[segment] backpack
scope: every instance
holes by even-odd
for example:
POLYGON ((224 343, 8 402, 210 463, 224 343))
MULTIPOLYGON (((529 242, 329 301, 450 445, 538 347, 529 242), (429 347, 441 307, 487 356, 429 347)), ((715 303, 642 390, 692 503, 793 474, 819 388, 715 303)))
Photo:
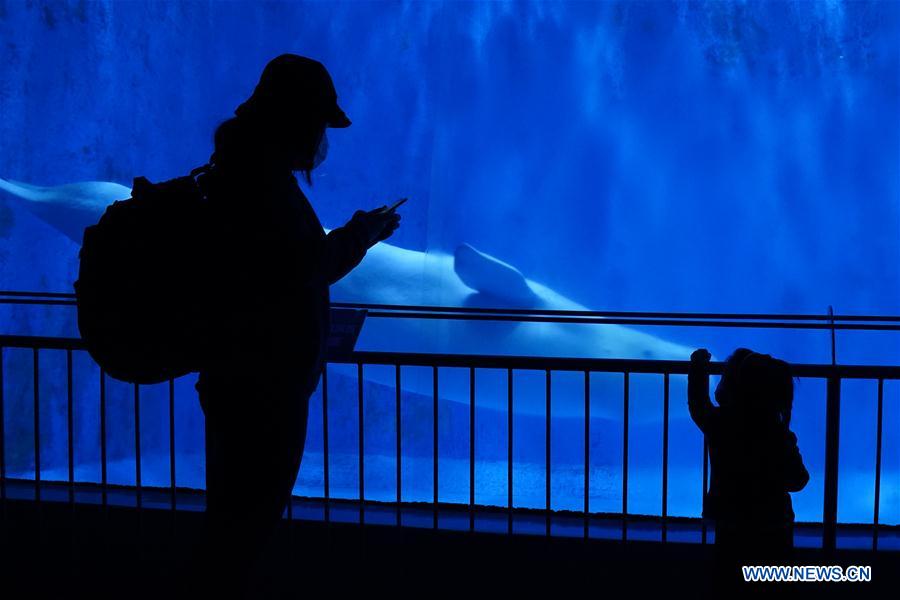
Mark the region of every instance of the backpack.
POLYGON ((108 207, 98 223, 85 229, 79 257, 79 272, 75 287, 79 330, 90 355, 109 376, 131 383, 150 384, 176 378, 201 368, 207 325, 204 321, 207 287, 203 284, 208 265, 206 237, 208 201, 202 188, 202 176, 211 169, 206 165, 193 170, 190 175, 154 184, 143 177, 134 178, 132 198, 115 202, 108 207))

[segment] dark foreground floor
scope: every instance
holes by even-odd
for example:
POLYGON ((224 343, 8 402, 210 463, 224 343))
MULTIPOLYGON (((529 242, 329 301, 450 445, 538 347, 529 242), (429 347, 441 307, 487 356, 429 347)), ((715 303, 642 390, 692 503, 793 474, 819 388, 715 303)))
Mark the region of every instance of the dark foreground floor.
MULTIPOLYGON (((714 548, 693 544, 591 540, 504 535, 301 521, 284 522, 257 575, 254 595, 259 598, 364 597, 374 596, 428 598, 450 595, 486 597, 610 598, 655 596, 669 598, 714 596, 706 582, 714 548)), ((185 598, 185 589, 172 574, 185 564, 202 521, 202 513, 110 507, 9 501, 5 504, 0 563, 0 598, 185 598)), ((762 597, 900 597, 900 552, 841 551, 830 558, 818 550, 798 550, 798 564, 872 565, 872 583, 782 584, 764 589, 758 584, 746 590, 762 597)))

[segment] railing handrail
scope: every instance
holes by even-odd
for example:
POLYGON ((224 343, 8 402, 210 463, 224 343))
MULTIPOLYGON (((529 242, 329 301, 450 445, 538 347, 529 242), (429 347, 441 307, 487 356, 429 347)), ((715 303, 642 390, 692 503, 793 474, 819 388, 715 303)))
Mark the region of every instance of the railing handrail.
MULTIPOLYGON (((551 371, 634 373, 687 374, 690 367, 690 360, 628 359, 530 356, 507 355, 453 354, 356 351, 350 357, 337 359, 329 362, 434 367, 463 367, 551 371)), ((868 365, 790 364, 791 374, 795 377, 824 378, 838 377, 842 379, 900 379, 900 366, 868 365)), ((720 376, 724 370, 725 362, 710 362, 709 373, 720 376)))
MULTIPOLYGON (((687 360, 630 359, 526 356, 512 355, 460 354, 366 351, 356 351, 348 356, 329 359, 331 363, 396 365, 431 367, 460 367, 552 371, 634 373, 687 374, 691 363, 687 360)), ((791 374, 796 377, 823 378, 900 380, 900 366, 874 365, 790 364, 791 374)), ((16 348, 50 350, 88 350, 86 345, 81 338, 20 335, 0 335, 0 348, 16 348)), ((724 368, 724 362, 711 362, 709 368, 711 374, 720 375, 724 368)))
MULTIPOLYGON (((502 320, 572 322, 615 324, 621 323, 651 325, 760 327, 790 327, 835 329, 866 329, 871 327, 850 324, 870 323, 874 330, 900 330, 900 315, 838 315, 820 314, 680 312, 676 311, 605 311, 523 308, 467 307, 346 302, 331 302, 334 308, 367 309, 370 317, 409 318, 434 318, 476 320, 502 320), (727 321, 768 321, 769 323, 731 323, 727 321), (804 321, 822 322, 818 323, 795 323, 804 321), (896 322, 897 326, 883 325, 896 322)), ((0 304, 76 305, 74 293, 57 292, 0 291, 0 304)))
POLYGON ((642 319, 649 318, 680 319, 694 320, 701 319, 709 319, 799 321, 845 321, 900 322, 900 315, 828 315, 773 313, 732 313, 661 311, 607 311, 585 310, 480 307, 460 307, 340 302, 332 302, 331 305, 337 308, 352 308, 367 309, 371 312, 380 310, 404 312, 499 315, 585 317, 617 318, 617 317, 642 319))
MULTIPOLYGON (((757 329, 769 328, 790 329, 879 331, 900 331, 900 324, 873 323, 869 324, 856 322, 850 323, 827 323, 733 320, 707 320, 631 318, 549 315, 551 316, 535 315, 506 314, 502 312, 480 313, 458 313, 451 310, 444 312, 420 311, 389 311, 368 309, 367 318, 395 318, 459 320, 468 321, 490 321, 589 324, 651 326, 752 328, 757 329)), ((365 308, 370 305, 332 303, 335 308, 365 308)))

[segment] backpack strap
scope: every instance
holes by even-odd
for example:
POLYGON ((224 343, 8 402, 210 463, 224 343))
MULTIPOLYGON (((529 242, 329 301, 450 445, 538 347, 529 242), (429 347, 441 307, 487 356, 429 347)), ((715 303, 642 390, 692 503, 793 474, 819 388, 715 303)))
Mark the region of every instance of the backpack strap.
POLYGON ((190 176, 204 200, 208 200, 208 181, 203 180, 212 172, 213 168, 211 164, 208 163, 194 169, 190 172, 190 176))
POLYGON ((198 175, 205 174, 211 171, 212 167, 209 163, 198 167, 194 169, 190 172, 190 176, 195 179, 198 175))

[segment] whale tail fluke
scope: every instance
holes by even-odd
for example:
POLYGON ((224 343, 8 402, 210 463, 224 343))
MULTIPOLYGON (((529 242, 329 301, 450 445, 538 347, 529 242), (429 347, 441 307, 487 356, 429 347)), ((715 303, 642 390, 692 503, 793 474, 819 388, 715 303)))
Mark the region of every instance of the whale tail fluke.
POLYGON ((0 189, 10 194, 23 199, 35 201, 41 199, 42 193, 42 189, 39 187, 11 180, 0 178, 0 189))

